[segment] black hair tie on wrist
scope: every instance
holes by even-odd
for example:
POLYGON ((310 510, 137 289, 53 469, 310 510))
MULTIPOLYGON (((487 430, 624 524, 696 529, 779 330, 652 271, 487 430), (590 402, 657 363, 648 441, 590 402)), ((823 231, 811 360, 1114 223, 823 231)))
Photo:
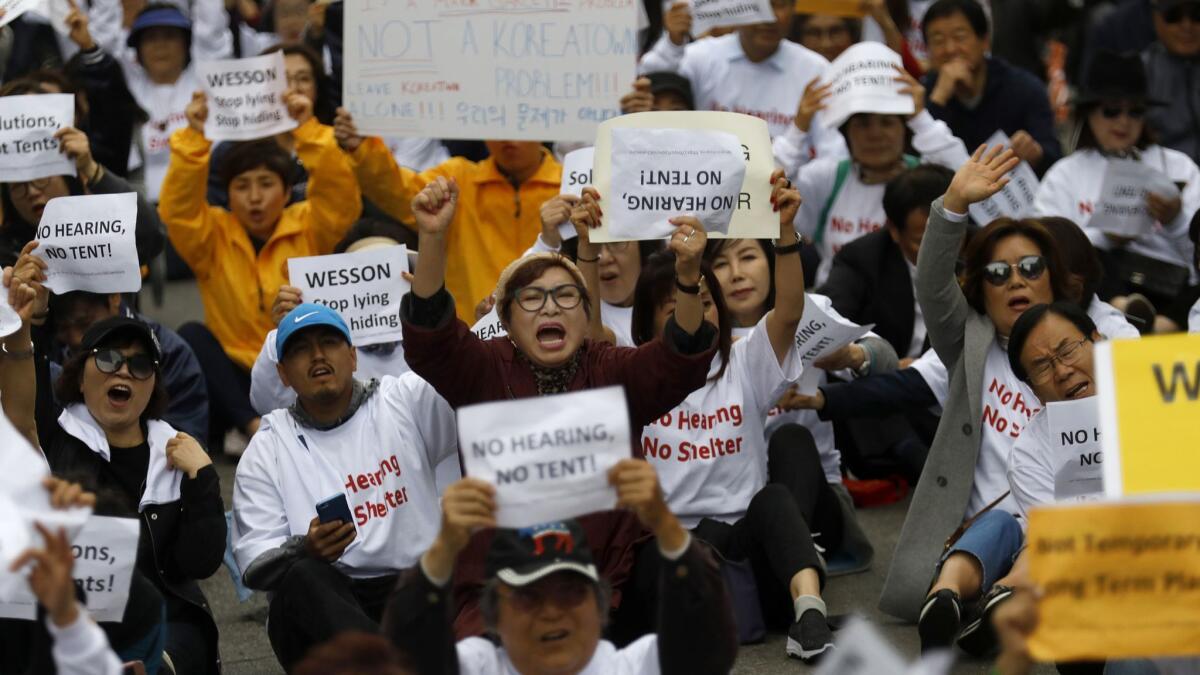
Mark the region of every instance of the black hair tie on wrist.
POLYGON ((700 284, 687 285, 681 282, 679 278, 676 276, 675 283, 678 290, 686 294, 697 295, 700 293, 700 284))
POLYGON ((799 252, 803 246, 803 240, 799 240, 792 244, 784 246, 774 246, 774 252, 776 256, 790 254, 799 252))

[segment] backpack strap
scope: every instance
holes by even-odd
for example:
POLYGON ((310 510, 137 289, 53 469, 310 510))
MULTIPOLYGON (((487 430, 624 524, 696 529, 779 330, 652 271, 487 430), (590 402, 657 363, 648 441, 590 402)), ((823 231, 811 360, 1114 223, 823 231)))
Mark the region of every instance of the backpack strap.
POLYGON ((840 161, 837 166, 836 170, 835 179, 832 189, 821 211, 816 231, 812 241, 818 245, 822 242, 823 236, 831 210, 847 178, 852 167, 852 161, 848 158, 840 161))

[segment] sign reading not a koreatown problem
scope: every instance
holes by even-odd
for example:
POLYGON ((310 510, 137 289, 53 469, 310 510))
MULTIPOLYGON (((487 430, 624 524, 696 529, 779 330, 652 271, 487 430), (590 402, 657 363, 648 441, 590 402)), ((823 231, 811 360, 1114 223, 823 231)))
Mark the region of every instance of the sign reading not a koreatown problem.
POLYGON ((59 149, 59 141, 53 136, 59 129, 73 125, 75 106, 74 96, 67 94, 0 96, 0 182, 22 182, 50 176, 76 175, 76 164, 59 149))
MULTIPOLYGON (((745 171, 735 210, 726 233, 709 232, 709 238, 779 238, 779 215, 773 211, 770 199, 772 189, 769 180, 775 167, 767 123, 761 119, 737 113, 701 111, 682 112, 648 112, 625 115, 601 124, 597 133, 594 160, 593 183, 601 197, 601 208, 605 215, 600 226, 590 233, 591 242, 602 243, 632 239, 656 239, 645 234, 635 237, 616 236, 611 231, 612 211, 617 195, 611 194, 615 174, 612 161, 613 143, 612 130, 628 128, 651 129, 716 130, 730 133, 738 138, 745 163, 745 171)), ((681 209, 676 215, 682 215, 686 212, 681 209)))
POLYGON ((304 301, 325 305, 336 311, 347 322, 355 347, 401 340, 400 304, 402 296, 408 292, 410 285, 400 274, 408 271, 407 248, 401 245, 380 247, 348 253, 288 259, 288 270, 290 283, 301 290, 304 301))
POLYGON ((525 527, 616 507, 616 493, 607 480, 607 470, 630 454, 630 431, 625 396, 622 387, 608 387, 564 394, 472 405, 458 410, 457 419, 465 473, 496 486, 497 525, 501 527, 525 527))
POLYGON ((709 233, 728 233, 732 215, 739 203, 746 170, 740 143, 734 134, 717 130, 616 128, 612 130, 612 179, 610 185, 608 232, 613 238, 628 240, 666 238, 677 228, 668 219, 681 215, 695 216, 709 233))
POLYGON ((699 36, 719 27, 731 27, 764 23, 772 23, 777 20, 772 9, 770 0, 689 0, 692 23, 691 34, 699 36))
POLYGON ((1031 653, 1037 661, 1054 662, 1200 655, 1200 501, 1156 501, 1142 502, 1098 503, 1047 506, 1030 510, 1027 545, 1031 578, 1040 588, 1037 628, 1028 642, 1031 653))
POLYGON ((618 100, 636 77, 638 15, 632 1, 548 0, 513 2, 506 0, 365 0, 345 3, 344 101, 361 132, 380 135, 478 139, 495 138, 547 141, 592 141, 599 122, 619 115, 618 100))
POLYGON ((197 64, 202 87, 207 95, 209 109, 204 132, 209 141, 229 140, 236 141, 253 140, 292 130, 298 125, 288 112, 283 96, 288 86, 283 51, 248 58, 206 61, 197 64))
POLYGON ((79 290, 95 293, 117 293, 138 292, 142 286, 135 236, 137 213, 137 193, 123 193, 58 197, 50 200, 46 205, 37 228, 38 247, 33 253, 47 262, 47 287, 56 294, 79 290))
POLYGON ((1096 383, 1100 408, 1099 412, 1105 494, 1110 497, 1153 494, 1200 492, 1200 423, 1200 334, 1180 334, 1101 341, 1095 348, 1096 383))

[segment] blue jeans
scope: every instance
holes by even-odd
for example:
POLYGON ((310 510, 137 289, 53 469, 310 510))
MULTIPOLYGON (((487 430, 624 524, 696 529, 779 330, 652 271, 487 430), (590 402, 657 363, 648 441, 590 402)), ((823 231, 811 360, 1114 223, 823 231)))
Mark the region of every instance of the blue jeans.
POLYGON ((960 552, 969 555, 979 562, 982 572, 982 581, 981 592, 986 593, 1001 578, 1009 572, 1023 545, 1024 535, 1019 524, 1014 516, 1000 509, 992 509, 977 519, 942 558, 941 564, 953 553, 960 552))

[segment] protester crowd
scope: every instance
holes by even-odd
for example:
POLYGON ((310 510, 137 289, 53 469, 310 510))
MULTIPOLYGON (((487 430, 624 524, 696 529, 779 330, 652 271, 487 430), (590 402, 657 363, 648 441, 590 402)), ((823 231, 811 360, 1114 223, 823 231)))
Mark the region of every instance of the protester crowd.
MULTIPOLYGON (((39 545, 16 559, 40 605, 37 620, 0 619, 0 673, 220 673, 219 629, 198 583, 226 564, 243 586, 269 595, 268 639, 283 669, 296 673, 729 673, 741 644, 784 632, 787 656, 813 664, 841 647, 831 617, 857 608, 826 606, 827 583, 853 584, 875 555, 855 508, 912 494, 878 608, 914 625, 923 650, 958 648, 1008 674, 1030 669, 1024 639, 1035 622, 1023 550, 1031 508, 1100 494, 1098 475, 1069 495, 1057 486, 1046 406, 1096 396, 1095 343, 1200 329, 1200 0, 862 0, 858 18, 798 12, 790 0, 771 0, 775 21, 693 35, 689 3, 647 3, 636 78, 618 102, 622 113, 728 111, 764 119, 772 140, 770 239, 716 238, 693 214, 676 213, 665 241, 592 241, 604 217, 596 188, 571 195, 563 184, 562 145, 488 138, 481 143, 365 135, 342 99, 343 2, 65 0, 65 17, 29 10, 0 28, 0 96, 73 94, 76 120, 54 135, 77 173, 0 184, 0 265, 13 328, 0 342, 0 383, 6 430, 28 463, 46 468, 49 504, 138 520, 141 534, 123 619, 94 623, 73 583, 67 531, 37 524, 39 545), (605 475, 618 497, 614 508, 526 528, 498 528, 496 486, 462 470, 457 415, 468 406, 612 387, 623 388, 631 433, 629 454, 605 475), (36 227, 52 198, 137 192, 136 257, 149 285, 169 275, 196 280, 205 313, 177 327, 151 321, 138 294, 51 291, 36 227), (417 255, 392 340, 356 346, 348 319, 298 288, 290 259, 392 249, 403 244, 417 255), (278 52, 283 54, 291 130, 261 140, 213 142, 199 63, 278 52), (866 106, 832 119, 829 63, 860 42, 878 42, 895 52, 894 89, 912 112, 866 106), (1095 218, 1113 161, 1151 169, 1169 185, 1144 197, 1154 227, 1142 234, 1112 233, 1095 218), (834 320, 870 328, 814 363, 803 362, 796 340, 812 307, 834 320), (1013 181, 1019 165, 1040 178, 1025 218, 982 218, 982 205, 1013 181), (237 463, 231 503, 223 503, 215 462, 237 463), (333 494, 363 505, 338 511, 333 494)), ((1104 672, 1105 663, 1071 663, 1062 672, 1104 672)))

